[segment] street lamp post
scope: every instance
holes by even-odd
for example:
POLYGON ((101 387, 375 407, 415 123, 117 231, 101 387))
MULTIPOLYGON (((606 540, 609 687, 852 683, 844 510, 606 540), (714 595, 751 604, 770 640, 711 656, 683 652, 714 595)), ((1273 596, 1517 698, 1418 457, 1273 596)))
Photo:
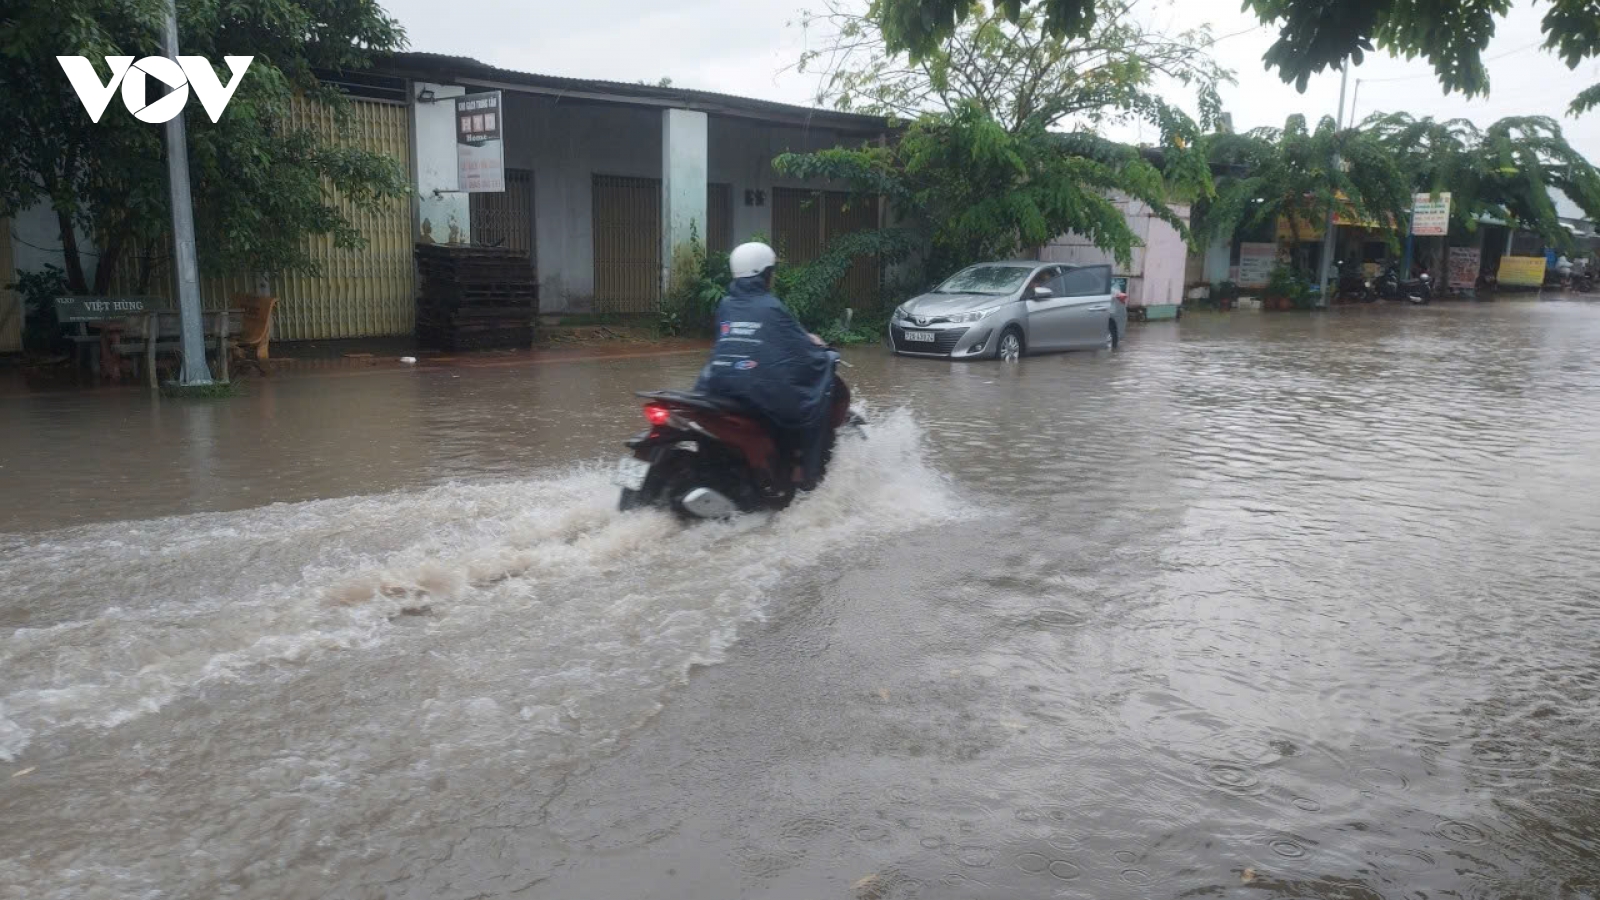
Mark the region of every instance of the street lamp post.
MULTIPOLYGON (((1335 218, 1335 210, 1337 199, 1336 194, 1330 201, 1325 221, 1324 237, 1320 264, 1319 281, 1321 288, 1320 304, 1325 307, 1331 303, 1333 289, 1329 286, 1333 255, 1336 249, 1335 218)), ((1345 103, 1345 94, 1349 77, 1349 63, 1347 58, 1342 69, 1340 96, 1336 130, 1336 134, 1343 131, 1345 103)), ((1333 170, 1338 170, 1343 163, 1336 150, 1332 162, 1333 170)))
MULTIPOLYGON (((181 111, 165 124, 168 156, 169 184, 181 333, 182 362, 179 383, 185 386, 209 385, 212 380, 206 363, 191 194, 184 115, 181 111)), ((162 49, 176 63, 179 52, 177 18, 174 0, 167 0, 162 49)))

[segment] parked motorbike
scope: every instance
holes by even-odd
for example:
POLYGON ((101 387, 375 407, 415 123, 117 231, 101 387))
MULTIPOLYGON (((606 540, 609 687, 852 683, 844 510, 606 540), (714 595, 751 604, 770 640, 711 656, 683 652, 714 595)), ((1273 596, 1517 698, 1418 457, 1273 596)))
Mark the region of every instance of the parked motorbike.
POLYGON ((1595 286, 1593 276, 1585 272, 1574 275, 1571 280, 1571 288, 1580 293, 1593 293, 1595 286))
POLYGON ((1350 266, 1346 261, 1341 260, 1336 262, 1338 277, 1335 295, 1335 299, 1345 299, 1363 302, 1369 302, 1376 299, 1373 282, 1367 279, 1362 271, 1357 267, 1350 266))
MULTIPOLYGON (((742 512, 783 509, 791 503, 799 486, 803 450, 786 444, 749 409, 733 401, 697 392, 668 390, 637 393, 647 401, 642 409, 650 427, 626 442, 631 454, 619 461, 616 480, 621 488, 620 509, 667 508, 683 520, 726 518, 742 512)), ((835 368, 822 472, 826 471, 840 429, 859 429, 865 421, 852 406, 850 389, 837 372, 838 365, 847 365, 833 352, 835 368)))
POLYGON ((1431 276, 1424 271, 1417 280, 1402 280, 1399 275, 1399 268, 1397 264, 1390 264, 1378 281, 1377 288, 1379 296, 1386 300, 1403 300, 1416 304, 1428 304, 1434 295, 1431 276))

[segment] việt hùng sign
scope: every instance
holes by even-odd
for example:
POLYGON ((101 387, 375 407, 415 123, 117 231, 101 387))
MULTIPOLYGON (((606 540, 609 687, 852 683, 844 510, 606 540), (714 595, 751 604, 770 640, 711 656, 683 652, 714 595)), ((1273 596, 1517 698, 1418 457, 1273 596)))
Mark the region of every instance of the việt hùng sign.
POLYGON ((67 296, 55 298, 55 306, 58 322, 65 324, 95 322, 146 314, 156 310, 156 303, 152 297, 127 297, 67 296))

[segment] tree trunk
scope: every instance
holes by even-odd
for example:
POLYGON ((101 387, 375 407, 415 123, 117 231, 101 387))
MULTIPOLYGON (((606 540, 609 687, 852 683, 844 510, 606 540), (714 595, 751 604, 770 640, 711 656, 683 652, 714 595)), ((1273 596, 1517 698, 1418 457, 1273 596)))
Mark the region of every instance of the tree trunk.
POLYGON ((76 234, 71 217, 68 213, 57 211, 68 289, 71 293, 81 295, 90 293, 85 277, 77 244, 76 234))
POLYGON ((105 246, 101 248, 99 260, 95 270, 94 293, 101 296, 109 293, 116 268, 126 241, 126 233, 118 233, 106 239, 105 246))

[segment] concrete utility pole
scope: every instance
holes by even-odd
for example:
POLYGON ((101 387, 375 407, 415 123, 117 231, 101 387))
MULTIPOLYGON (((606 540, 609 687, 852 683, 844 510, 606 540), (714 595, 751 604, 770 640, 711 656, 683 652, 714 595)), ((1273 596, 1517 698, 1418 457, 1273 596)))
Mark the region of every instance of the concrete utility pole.
MULTIPOLYGON (((185 386, 209 385, 212 381, 206 362, 200 297, 184 115, 181 111, 166 123, 170 195, 178 298, 181 328, 182 366, 179 383, 185 386)), ((164 53, 176 63, 179 52, 176 6, 174 0, 167 0, 163 40, 164 53)))
MULTIPOLYGON (((1336 248, 1335 219, 1336 200, 1330 204, 1326 217, 1319 278, 1319 283, 1321 287, 1320 304, 1325 307, 1330 305, 1336 287, 1330 288, 1329 284, 1334 252, 1336 248)), ((1349 63, 1347 58, 1342 70, 1339 106, 1337 118, 1337 131, 1342 131, 1344 122, 1345 96, 1349 75, 1349 63)), ((1333 168, 1337 171, 1343 162, 1336 151, 1332 161, 1333 168)))

